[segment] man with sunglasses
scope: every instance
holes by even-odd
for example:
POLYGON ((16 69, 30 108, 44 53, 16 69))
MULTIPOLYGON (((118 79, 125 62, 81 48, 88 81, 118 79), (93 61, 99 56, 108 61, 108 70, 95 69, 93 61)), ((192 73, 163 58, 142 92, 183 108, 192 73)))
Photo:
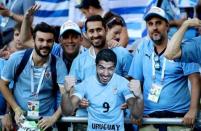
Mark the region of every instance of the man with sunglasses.
MULTIPOLYGON (((195 119, 197 113, 199 100, 199 91, 200 93, 199 85, 199 65, 192 63, 184 63, 171 61, 166 59, 163 54, 167 46, 168 42, 168 33, 169 25, 168 20, 164 11, 160 8, 156 7, 152 7, 145 16, 144 19, 146 21, 149 37, 148 39, 143 39, 139 45, 134 57, 129 73, 130 76, 135 79, 140 81, 143 85, 144 109, 144 115, 150 117, 164 118, 171 117, 183 117, 182 122, 186 125, 194 125, 195 119), (191 96, 188 86, 188 78, 191 83, 191 96)), ((148 130, 159 128, 159 131, 167 130, 175 128, 174 126, 159 125, 148 126, 148 130)), ((183 127, 177 127, 176 130, 180 129, 183 127)), ((142 128, 142 129, 146 130, 146 127, 142 128)))

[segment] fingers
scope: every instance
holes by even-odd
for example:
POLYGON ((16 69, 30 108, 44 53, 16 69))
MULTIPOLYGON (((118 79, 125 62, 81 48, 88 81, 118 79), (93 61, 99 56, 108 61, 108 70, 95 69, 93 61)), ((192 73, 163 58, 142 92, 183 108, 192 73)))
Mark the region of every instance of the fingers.
POLYGON ((21 123, 23 123, 25 119, 25 116, 24 118, 23 114, 16 114, 15 117, 16 124, 19 126, 21 126, 21 123))
POLYGON ((39 119, 38 126, 39 128, 45 130, 48 126, 48 125, 45 119, 41 119, 40 121, 39 119))
POLYGON ((112 41, 111 39, 108 43, 108 47, 111 48, 117 47, 122 45, 117 41, 112 39, 112 41))
POLYGON ((2 131, 8 131, 13 130, 13 125, 11 117, 9 114, 5 114, 1 121, 2 121, 2 131))
POLYGON ((70 91, 70 89, 74 86, 75 86, 77 80, 76 79, 74 76, 65 76, 65 81, 64 85, 66 89, 66 91, 70 91))
POLYGON ((184 117, 182 121, 185 125, 193 125, 195 121, 195 119, 191 117, 184 117))
POLYGON ((126 103, 125 103, 121 105, 121 109, 123 110, 128 108, 128 104, 126 103))
POLYGON ((131 123, 133 124, 137 124, 135 125, 141 126, 142 124, 142 119, 140 118, 141 119, 136 119, 132 117, 134 116, 131 116, 131 123))
POLYGON ((130 90, 134 92, 135 94, 140 95, 141 93, 141 85, 139 80, 134 80, 134 79, 130 81, 128 87, 129 85, 130 90))
POLYGON ((87 101, 84 97, 80 102, 80 106, 84 108, 88 107, 89 105, 88 99, 87 101))
POLYGON ((52 119, 50 118, 44 118, 40 120, 39 119, 38 126, 39 128, 45 130, 51 126, 53 125, 52 119))
POLYGON ((41 5, 36 4, 34 5, 30 8, 27 10, 26 15, 27 16, 31 17, 41 6, 41 5))

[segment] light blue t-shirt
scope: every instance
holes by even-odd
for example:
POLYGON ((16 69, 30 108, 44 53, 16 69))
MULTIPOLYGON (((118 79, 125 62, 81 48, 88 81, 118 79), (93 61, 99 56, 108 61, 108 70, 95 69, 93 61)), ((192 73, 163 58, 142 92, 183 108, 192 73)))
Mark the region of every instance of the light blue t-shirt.
MULTIPOLYGON (((31 67, 31 61, 30 59, 22 72, 18 78, 18 80, 16 83, 16 85, 13 90, 14 95, 13 93, 15 99, 17 103, 24 111, 28 110, 27 102, 31 100, 36 100, 40 102, 39 111, 39 115, 42 116, 48 116, 52 115, 55 111, 55 101, 61 99, 60 96, 59 90, 56 97, 52 91, 53 91, 52 85, 53 86, 51 74, 50 64, 47 66, 42 83, 41 88, 39 91, 38 97, 32 95, 31 90, 31 71, 33 68, 34 76, 34 91, 36 92, 38 85, 40 77, 42 67, 38 67, 34 66, 34 67, 35 68, 31 67)), ((23 50, 24 51, 20 51, 13 53, 5 65, 1 75, 2 79, 10 82, 14 79, 14 75, 19 64, 23 56, 25 51, 23 50)), ((64 78, 67 73, 65 66, 63 62, 60 58, 56 57, 56 64, 57 78, 57 82, 60 86, 64 84, 64 78)))
POLYGON ((88 112, 88 131, 108 131, 112 130, 119 131, 124 131, 124 119, 123 110, 121 109, 121 105, 127 100, 132 97, 133 97, 133 95, 129 90, 128 85, 128 81, 124 78, 116 74, 115 73, 107 85, 104 85, 100 83, 97 79, 96 75, 90 77, 86 79, 75 87, 75 91, 73 95, 75 95, 80 98, 80 100, 85 97, 89 102, 89 107, 87 108, 88 112))
MULTIPOLYGON (((72 61, 70 61, 64 56, 64 52, 62 47, 61 44, 54 43, 56 44, 53 45, 52 52, 51 53, 56 56, 61 57, 65 64, 68 71, 70 71, 71 65, 72 65, 72 61)), ((78 54, 80 54, 85 51, 88 50, 82 46, 80 46, 80 50, 79 50, 78 54)))
MULTIPOLYGON (((96 69, 95 58, 90 52, 90 50, 88 50, 84 52, 77 57, 75 59, 72 64, 71 70, 70 71, 70 75, 75 76, 78 81, 78 83, 82 81, 86 78, 87 78, 92 75, 96 75, 96 69)), ((117 63, 115 71, 117 74, 124 77, 128 75, 128 72, 131 64, 132 58, 132 54, 129 53, 128 50, 122 47, 114 47, 116 48, 112 48, 112 49, 117 56, 117 63)))
MULTIPOLYGON (((0 115, 3 115, 5 113, 6 109, 6 102, 1 92, 0 93, 0 105, 1 103, 0 108, 0 115)), ((5 60, 1 58, 0 59, 0 75, 1 73, 3 68, 6 60, 5 60)))
POLYGON ((178 61, 187 62, 192 62, 199 63, 200 66, 201 64, 201 36, 197 36, 199 37, 195 37, 191 39, 184 41, 181 45, 181 52, 182 50, 181 59, 178 61))
MULTIPOLYGON (((77 56, 74 60, 72 64, 71 69, 69 74, 76 77, 78 83, 82 82, 83 80, 93 75, 96 75, 96 70, 95 57, 90 51, 90 49, 77 56)), ((112 48, 112 49, 115 53, 117 56, 117 64, 115 70, 116 73, 122 76, 127 76, 128 74, 129 69, 131 64, 132 58, 132 56, 125 48, 121 47, 114 47, 116 48, 112 48)), ((82 109, 78 109, 76 113, 77 116, 87 116, 87 114, 86 110, 81 108, 82 109)))
POLYGON ((175 62, 170 60, 166 60, 166 64, 164 74, 164 79, 162 84, 161 81, 161 75, 163 63, 165 58, 162 53, 159 59, 160 63, 160 70, 156 70, 155 75, 155 80, 154 82, 152 71, 152 53, 154 52, 154 48, 153 44, 151 40, 146 40, 141 43, 138 48, 133 59, 131 67, 129 73, 129 75, 135 79, 139 80, 144 83, 143 84, 144 107, 144 114, 148 114, 152 113, 156 111, 165 111, 163 110, 179 113, 185 113, 189 110, 190 104, 190 92, 188 86, 188 75, 193 74, 191 73, 199 72, 199 66, 198 64, 190 63, 186 64, 188 63, 175 62), (152 101, 148 100, 148 94, 150 93, 153 82, 154 83, 162 85, 162 90, 157 103, 152 101))

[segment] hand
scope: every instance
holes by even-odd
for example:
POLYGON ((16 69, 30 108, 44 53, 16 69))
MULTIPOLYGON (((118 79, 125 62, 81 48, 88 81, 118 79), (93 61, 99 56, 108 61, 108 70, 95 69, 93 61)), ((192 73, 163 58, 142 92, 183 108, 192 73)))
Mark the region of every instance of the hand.
POLYGON ((65 91, 69 93, 72 87, 75 86, 76 82, 76 78, 72 76, 65 76, 65 79, 64 88, 67 90, 65 91))
POLYGON ((111 39, 113 40, 111 40, 107 42, 108 44, 109 49, 110 48, 114 48, 115 47, 121 46, 121 45, 118 41, 111 39))
POLYGON ((41 6, 36 4, 34 5, 26 11, 25 16, 25 18, 29 18, 33 16, 33 15, 41 6))
POLYGON ((193 125, 195 122, 196 117, 197 113, 197 110, 190 109, 185 115, 183 119, 182 118, 182 122, 186 125, 193 125))
POLYGON ((14 116, 15 121, 18 126, 21 126, 21 123, 23 123, 25 119, 24 115, 23 114, 23 110, 21 108, 17 107, 18 108, 14 109, 15 114, 15 118, 14 116))
POLYGON ((142 124, 142 118, 137 119, 135 118, 131 115, 131 118, 130 119, 132 124, 137 124, 135 125, 141 126, 142 124))
POLYGON ((121 106, 121 110, 124 110, 128 108, 128 104, 127 103, 123 103, 121 106))
POLYGON ((13 126, 12 119, 10 114, 5 114, 2 119, 1 121, 2 123, 2 131, 9 131, 13 130, 13 126))
POLYGON ((3 6, 0 6, 0 14, 4 17, 9 17, 11 13, 11 11, 3 6))
POLYGON ((39 128, 43 130, 45 130, 53 125, 56 121, 57 120, 53 117, 46 117, 42 118, 40 121, 39 119, 38 126, 39 128))
POLYGON ((134 96, 139 97, 141 97, 142 96, 141 85, 139 80, 136 80, 132 79, 129 83, 129 85, 128 85, 130 89, 134 94, 134 96))
POLYGON ((80 102, 79 105, 83 108, 87 108, 89 105, 89 103, 87 99, 83 98, 80 102))
POLYGON ((201 25, 201 20, 197 19, 199 18, 194 18, 192 19, 186 19, 188 20, 184 21, 184 24, 188 27, 200 27, 201 25))

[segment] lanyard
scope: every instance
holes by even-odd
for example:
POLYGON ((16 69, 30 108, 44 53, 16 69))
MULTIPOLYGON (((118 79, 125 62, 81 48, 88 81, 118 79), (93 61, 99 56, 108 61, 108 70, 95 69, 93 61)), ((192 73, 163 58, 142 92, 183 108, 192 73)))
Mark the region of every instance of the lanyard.
MULTIPOLYGON (((152 56, 152 77, 154 81, 156 79, 156 75, 155 64, 154 57, 155 53, 153 51, 152 56)), ((165 74, 166 62, 166 58, 164 57, 162 69, 161 76, 161 84, 163 82, 165 74)), ((160 58, 159 57, 159 59, 160 59, 160 58)))
POLYGON ((38 95, 41 88, 43 79, 47 68, 48 66, 49 61, 47 62, 43 65, 43 69, 41 73, 40 78, 36 92, 34 94, 34 70, 33 72, 34 68, 34 64, 32 60, 32 53, 31 56, 29 59, 29 60, 31 63, 31 68, 30 72, 31 76, 31 92, 32 94, 37 96, 38 95))

